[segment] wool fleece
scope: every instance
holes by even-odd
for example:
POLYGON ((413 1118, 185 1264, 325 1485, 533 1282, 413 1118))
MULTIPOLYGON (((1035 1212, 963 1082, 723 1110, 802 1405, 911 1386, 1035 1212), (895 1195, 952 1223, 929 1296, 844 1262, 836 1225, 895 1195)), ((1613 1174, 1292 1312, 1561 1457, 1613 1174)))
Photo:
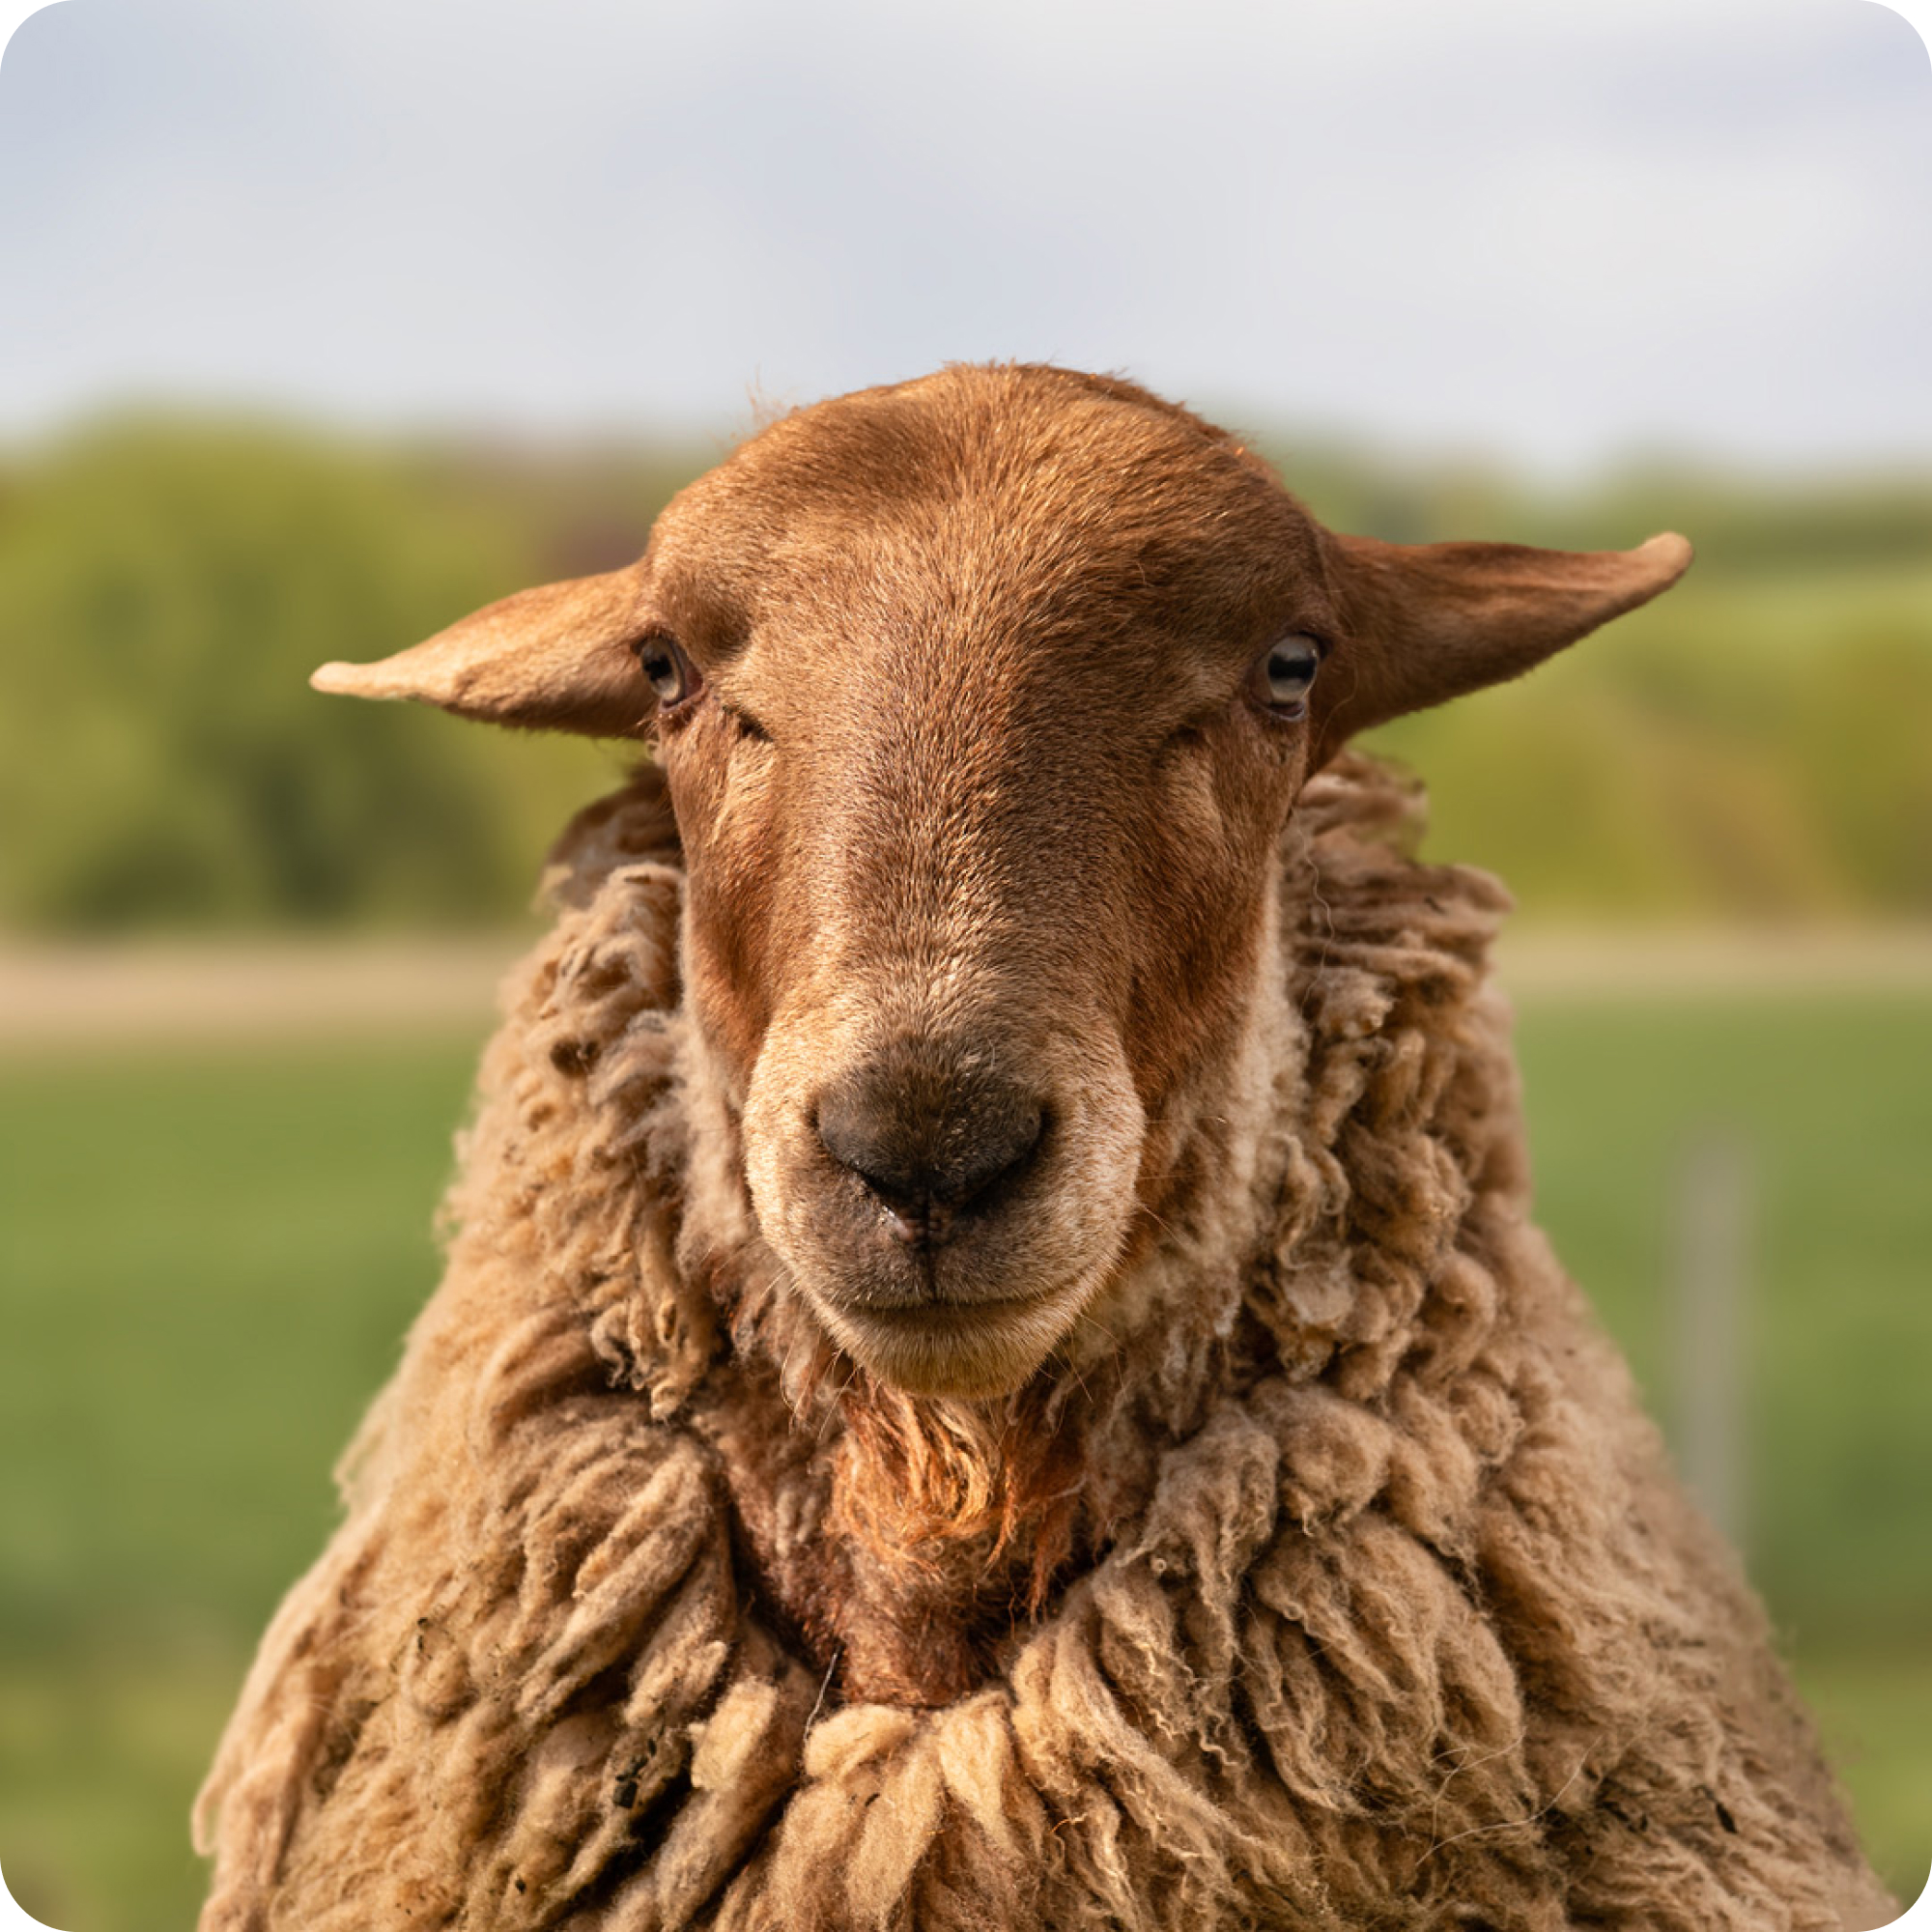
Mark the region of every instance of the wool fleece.
POLYGON ((1420 799, 1383 768, 1347 754, 1311 781, 1283 839, 1271 984, 1219 1149, 1134 1290, 1159 1312, 1065 1387, 980 1403, 893 1397, 800 1327, 731 1166, 694 1126, 715 1103, 679 1003, 680 851, 654 768, 579 818, 554 855, 554 929, 511 980, 448 1207, 448 1273, 343 1465, 344 1524, 270 1628, 196 1813, 215 1871, 202 1932, 917 1930, 926 1932, 1644 1928, 1644 1932, 1835 1932, 1890 1918, 1735 1563, 1683 1499, 1619 1357, 1532 1226, 1507 1016, 1484 971, 1505 896, 1484 874, 1412 859, 1420 799), (943 1691, 895 1694, 891 1658, 926 1605, 943 1691))

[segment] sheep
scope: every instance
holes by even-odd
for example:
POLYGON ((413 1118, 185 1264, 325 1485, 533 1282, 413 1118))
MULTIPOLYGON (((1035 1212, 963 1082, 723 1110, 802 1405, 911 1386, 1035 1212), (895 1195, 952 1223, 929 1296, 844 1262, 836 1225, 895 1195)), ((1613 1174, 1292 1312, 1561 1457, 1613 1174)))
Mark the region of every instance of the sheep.
POLYGON ((1690 560, 1674 534, 1619 554, 1386 543, 1326 532, 1232 436, 1123 381, 1016 365, 965 367, 821 404, 776 422, 673 500, 634 567, 517 594, 381 665, 324 667, 322 691, 425 700, 469 718, 649 741, 656 756, 566 830, 546 877, 556 924, 509 982, 450 1197, 448 1270, 340 1469, 345 1521, 270 1626, 197 1806, 196 1844, 215 1860, 203 1932, 456 1926, 520 1932, 1327 1928, 1841 1928, 1886 1923, 1895 1910, 1868 1868, 1737 1564, 1683 1497, 1621 1362, 1533 1226, 1506 1011, 1484 969, 1507 898, 1485 874, 1415 859, 1420 794, 1349 743, 1377 723, 1512 676, 1669 585, 1690 560))

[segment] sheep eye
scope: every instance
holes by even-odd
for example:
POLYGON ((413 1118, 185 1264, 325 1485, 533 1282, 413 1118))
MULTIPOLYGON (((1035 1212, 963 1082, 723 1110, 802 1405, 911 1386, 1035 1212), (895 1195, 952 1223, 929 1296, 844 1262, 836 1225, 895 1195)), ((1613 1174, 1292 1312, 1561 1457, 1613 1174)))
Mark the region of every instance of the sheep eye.
POLYGON ((1321 648, 1314 638, 1297 632, 1275 641, 1258 662, 1250 680, 1255 697, 1278 717, 1294 721, 1306 715, 1306 700, 1320 664, 1321 648))
POLYGON ((676 639, 667 633, 653 633, 639 640, 635 647, 641 670, 663 706, 672 706, 682 701, 694 692, 697 683, 696 675, 676 639))

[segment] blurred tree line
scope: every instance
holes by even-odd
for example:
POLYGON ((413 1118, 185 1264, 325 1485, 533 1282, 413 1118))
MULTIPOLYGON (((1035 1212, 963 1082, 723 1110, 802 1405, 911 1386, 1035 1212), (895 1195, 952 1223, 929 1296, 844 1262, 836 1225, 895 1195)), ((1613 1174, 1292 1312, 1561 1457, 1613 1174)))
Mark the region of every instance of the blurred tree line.
MULTIPOLYGON (((627 561, 674 488, 720 458, 723 446, 579 449, 371 443, 258 421, 130 417, 102 422, 0 464, 0 927, 50 933, 352 923, 423 926, 500 923, 527 903, 543 849, 569 810, 611 782, 623 758, 611 749, 480 730, 413 707, 364 706, 314 696, 304 680, 323 660, 384 655, 515 587, 627 561)), ((1306 446, 1278 451, 1284 475, 1328 523, 1406 541, 1484 536, 1577 548, 1622 546, 1673 526, 1698 544, 1699 563, 1670 596, 1514 687, 1387 729, 1378 742, 1426 775, 1435 803, 1433 850, 1501 870, 1530 912, 1580 917, 1932 917, 1932 476, 1858 479, 1778 488, 1661 464, 1566 493, 1530 492, 1500 472, 1415 469, 1306 446)))

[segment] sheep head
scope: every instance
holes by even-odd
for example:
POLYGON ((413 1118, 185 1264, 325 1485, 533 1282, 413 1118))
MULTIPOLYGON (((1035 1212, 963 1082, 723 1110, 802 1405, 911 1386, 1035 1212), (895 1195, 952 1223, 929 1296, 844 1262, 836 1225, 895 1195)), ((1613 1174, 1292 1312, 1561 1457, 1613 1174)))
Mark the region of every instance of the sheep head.
POLYGON ((825 403, 777 422, 672 501, 631 569, 522 593, 378 666, 325 666, 319 689, 422 699, 484 720, 655 739, 686 850, 685 997, 741 1138, 743 1169, 761 1232, 832 1339, 881 1378, 914 1392, 981 1396, 1014 1388, 1037 1371, 1161 1224, 1186 1135, 1231 1057, 1264 973, 1281 838, 1304 781, 1356 730, 1515 674, 1674 582, 1690 558, 1683 539, 1662 535, 1629 553, 1565 554, 1491 543, 1404 547, 1328 533, 1228 436, 1127 384, 1047 368, 965 368, 825 403))

